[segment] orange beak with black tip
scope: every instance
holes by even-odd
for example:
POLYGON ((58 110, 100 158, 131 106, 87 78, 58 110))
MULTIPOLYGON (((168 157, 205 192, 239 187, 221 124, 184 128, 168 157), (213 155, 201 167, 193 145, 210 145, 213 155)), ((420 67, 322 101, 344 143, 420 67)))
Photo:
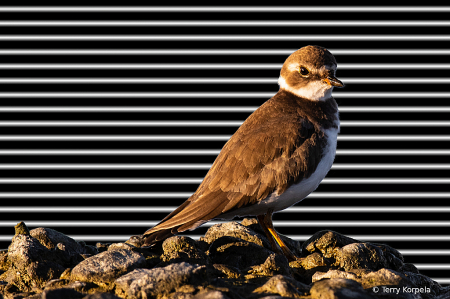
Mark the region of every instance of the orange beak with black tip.
POLYGON ((344 83, 335 77, 333 76, 328 76, 327 78, 323 79, 324 82, 331 86, 338 87, 343 87, 345 86, 344 83))

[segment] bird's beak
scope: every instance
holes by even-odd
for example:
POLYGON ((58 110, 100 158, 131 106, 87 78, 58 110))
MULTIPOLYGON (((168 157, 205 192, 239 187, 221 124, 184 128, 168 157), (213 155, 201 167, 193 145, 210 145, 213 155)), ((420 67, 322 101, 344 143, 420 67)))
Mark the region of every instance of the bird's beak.
POLYGON ((326 83, 331 86, 338 87, 343 87, 345 86, 344 83, 335 77, 331 76, 329 76, 323 80, 326 83))

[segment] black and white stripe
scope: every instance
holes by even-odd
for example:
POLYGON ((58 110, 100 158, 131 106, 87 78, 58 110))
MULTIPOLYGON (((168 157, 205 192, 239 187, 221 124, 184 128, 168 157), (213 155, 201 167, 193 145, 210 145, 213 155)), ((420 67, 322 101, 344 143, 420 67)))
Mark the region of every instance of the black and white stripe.
MULTIPOLYGON (((278 90, 276 83, 282 63, 295 50, 308 44, 326 46, 338 60, 338 77, 347 84, 345 89, 333 91, 341 113, 341 131, 335 164, 317 191, 297 206, 275 215, 274 223, 280 232, 303 241, 319 229, 332 229, 362 240, 389 244, 397 248, 424 273, 444 284, 450 283, 448 218, 450 152, 448 128, 450 67, 448 6, 374 7, 357 6, 347 7, 168 7, 10 7, 0 6, 0 101, 0 177, 1 193, 0 248, 6 248, 12 235, 14 222, 24 221, 31 227, 48 226, 88 242, 122 241, 145 231, 193 193, 225 142, 245 118, 278 90)), ((206 225, 194 232, 197 237, 207 229, 206 225)))

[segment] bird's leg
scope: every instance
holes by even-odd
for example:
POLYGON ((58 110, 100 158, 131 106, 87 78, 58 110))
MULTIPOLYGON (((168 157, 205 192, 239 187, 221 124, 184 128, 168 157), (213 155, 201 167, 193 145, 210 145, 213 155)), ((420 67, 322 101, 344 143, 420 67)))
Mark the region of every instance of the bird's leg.
POLYGON ((275 253, 280 253, 280 248, 284 255, 285 255, 289 262, 292 261, 297 260, 297 258, 285 244, 281 239, 277 232, 275 230, 273 226, 272 219, 273 209, 270 209, 267 214, 263 215, 258 215, 257 218, 259 222, 270 242, 275 253))
POLYGON ((272 236, 270 232, 264 222, 265 215, 258 215, 257 218, 260 225, 264 231, 272 247, 272 250, 277 253, 280 254, 284 254, 272 236))

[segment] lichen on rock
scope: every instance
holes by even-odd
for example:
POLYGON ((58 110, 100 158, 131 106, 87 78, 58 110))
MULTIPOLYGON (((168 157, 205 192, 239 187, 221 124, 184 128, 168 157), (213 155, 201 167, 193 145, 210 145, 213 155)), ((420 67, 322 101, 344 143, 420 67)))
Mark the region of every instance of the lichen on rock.
POLYGON ((340 298, 375 298, 436 299, 449 298, 450 288, 444 288, 435 281, 421 273, 413 264, 405 263, 402 255, 395 249, 387 245, 359 241, 333 231, 319 231, 300 246, 298 242, 283 236, 284 240, 299 258, 288 263, 287 258, 272 251, 270 244, 255 219, 244 219, 241 224, 236 222, 213 225, 199 241, 183 236, 174 236, 151 248, 139 247, 139 242, 110 243, 99 243, 95 246, 86 245, 50 228, 38 228, 27 232, 25 223, 20 225, 19 233, 14 236, 8 250, 0 252, 0 293, 6 298, 25 298, 32 299, 55 298, 111 299, 123 298, 130 299, 146 298, 167 299, 183 298, 190 299, 234 299, 303 298, 307 299, 340 298), (421 293, 404 292, 394 295, 381 290, 404 290, 426 290, 421 293))
POLYGON ((135 269, 144 267, 146 263, 146 259, 141 254, 125 249, 118 249, 114 250, 109 250, 91 257, 83 261, 73 268, 71 272, 71 280, 78 281, 93 282, 100 286, 110 289, 114 287, 113 283, 115 279, 135 269))
POLYGON ((171 264, 163 268, 145 269, 137 269, 115 280, 116 288, 116 294, 121 297, 129 299, 134 298, 151 298, 160 295, 166 295, 173 291, 175 291, 177 287, 188 284, 202 284, 207 281, 206 274, 206 266, 194 265, 183 262, 178 264, 171 264))

